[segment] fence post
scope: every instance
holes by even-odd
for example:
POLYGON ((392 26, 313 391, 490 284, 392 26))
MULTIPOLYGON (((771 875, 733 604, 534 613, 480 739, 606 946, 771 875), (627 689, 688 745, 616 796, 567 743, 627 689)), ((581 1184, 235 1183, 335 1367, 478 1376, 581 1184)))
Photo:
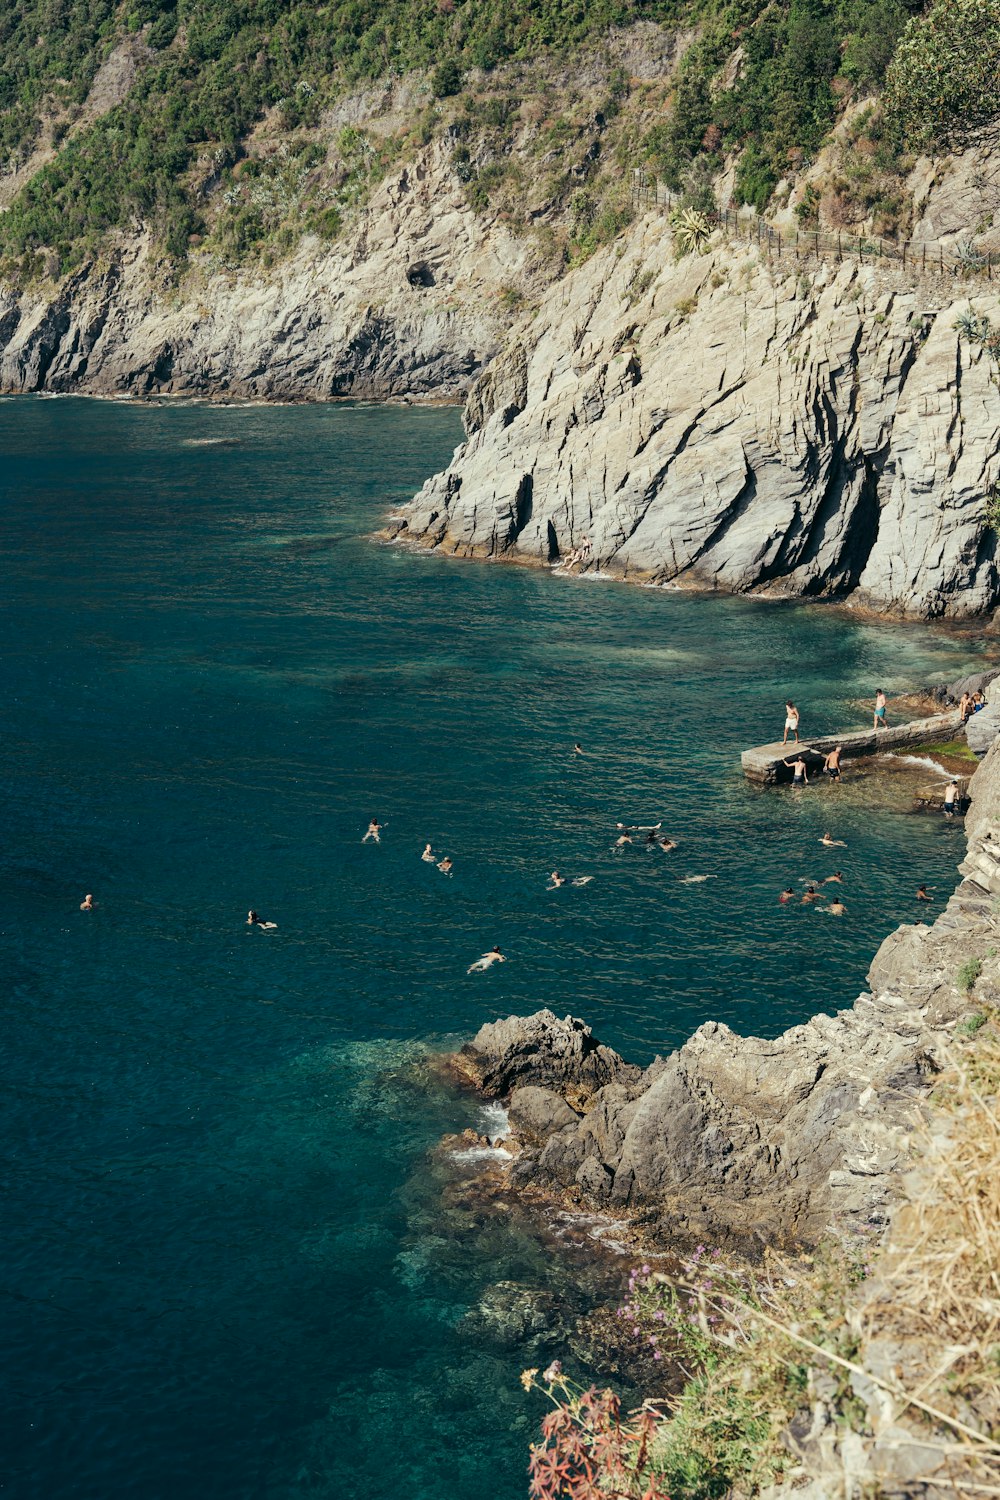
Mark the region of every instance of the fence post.
POLYGON ((904 271, 906 266, 906 252, 907 242, 902 242, 902 264, 904 271))
POLYGON ((926 242, 924 242, 922 249, 922 270, 926 271, 926 242))
MULTIPOLYGON (((842 261, 842 241, 841 232, 838 228, 837 244, 838 260, 842 261)), ((818 230, 817 232, 817 256, 818 254, 818 230)))

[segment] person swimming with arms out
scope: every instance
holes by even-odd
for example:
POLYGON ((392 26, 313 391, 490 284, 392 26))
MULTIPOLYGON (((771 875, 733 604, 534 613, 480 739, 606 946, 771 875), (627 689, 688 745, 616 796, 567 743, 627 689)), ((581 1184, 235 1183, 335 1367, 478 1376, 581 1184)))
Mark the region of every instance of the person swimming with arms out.
POLYGON ((566 883, 566 878, 560 874, 557 870, 553 870, 549 877, 549 883, 545 889, 552 890, 559 888, 566 883))
POLYGON ((921 884, 917 889, 915 896, 915 900, 929 902, 933 900, 925 884, 921 884))
POLYGON ((453 867, 453 862, 450 856, 444 856, 437 864, 438 870, 447 875, 451 874, 453 867))
POLYGON ((615 841, 613 848, 619 850, 627 844, 631 844, 632 840, 631 835, 627 832, 620 834, 615 841))
POLYGON ((86 894, 84 900, 80 905, 80 911, 91 911, 95 909, 95 906, 92 894, 86 894))
POLYGON ((785 766, 793 769, 793 786, 803 786, 808 784, 808 780, 806 763, 800 754, 794 761, 784 760, 783 763, 785 766))
POLYGON ((430 863, 437 863, 437 857, 433 852, 431 843, 427 842, 421 855, 422 861, 430 863))
POLYGON ((380 843, 380 835, 383 825, 380 825, 376 818, 372 818, 369 824, 366 832, 362 840, 362 844, 366 842, 370 839, 377 843, 380 843))
POLYGON ((843 883, 843 872, 838 870, 824 879, 823 883, 843 883))
POLYGON ((506 959, 497 946, 495 946, 468 967, 467 974, 485 971, 496 962, 505 962, 506 959))
POLYGON ((887 701, 884 689, 880 687, 876 692, 873 714, 873 728, 877 730, 887 728, 886 715, 887 701))
POLYGON ((837 781, 841 780, 841 768, 840 764, 842 753, 842 746, 838 745, 825 756, 823 770, 825 774, 833 780, 837 781))
POLYGON ((846 848, 846 842, 841 840, 835 840, 830 832, 825 832, 823 836, 818 841, 821 845, 827 848, 837 847, 846 848))
POLYGON ((816 891, 813 884, 809 884, 801 899, 803 904, 807 904, 813 902, 825 899, 820 893, 816 891))
POLYGON ((253 909, 248 912, 247 923, 248 926, 255 926, 262 930, 276 930, 278 924, 264 919, 253 909))

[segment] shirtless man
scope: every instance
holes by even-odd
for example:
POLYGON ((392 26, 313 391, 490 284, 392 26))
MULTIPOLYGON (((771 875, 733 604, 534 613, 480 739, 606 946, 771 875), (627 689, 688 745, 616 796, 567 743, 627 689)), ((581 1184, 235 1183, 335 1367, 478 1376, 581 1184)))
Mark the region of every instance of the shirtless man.
POLYGON ((799 744, 798 728, 800 715, 798 708, 788 699, 786 705, 786 717, 784 729, 783 746, 787 743, 788 735, 790 731, 794 733, 794 744, 799 744))
POLYGON ((278 925, 260 917, 256 910, 250 909, 247 919, 247 925, 255 926, 263 930, 275 930, 278 925))
POLYGON ((823 883, 843 883, 843 876, 842 872, 838 870, 831 875, 825 878, 823 883))
POLYGON ((621 849, 624 845, 633 843, 629 832, 623 833, 617 838, 613 847, 616 849, 621 849))
POLYGON ((839 780, 841 776, 840 762, 842 753, 842 746, 838 745, 830 752, 825 756, 823 770, 832 780, 839 780))
POLYGON ((973 697, 968 691, 964 691, 959 702, 959 707, 962 726, 964 727, 973 713, 973 697))
POLYGON ((873 715, 873 728, 877 730, 887 728, 886 717, 887 698, 883 688, 879 688, 876 694, 873 715))
POLYGON ((821 894, 817 892, 812 884, 809 884, 802 898, 804 904, 824 899, 821 894))
POLYGON ((94 908, 94 903, 92 894, 86 894, 84 900, 80 905, 80 911, 92 911, 94 908))
POLYGON ((467 973, 486 971, 493 963, 507 961, 501 953, 498 947, 494 947, 469 966, 467 973))
POLYGON ((787 888, 781 892, 778 898, 779 904, 786 904, 794 898, 795 894, 794 890, 791 888, 787 888))
POLYGON ((438 862, 437 867, 443 874, 450 875, 453 867, 453 861, 449 856, 445 856, 438 862))
POLYGON ((917 888, 916 895, 916 899, 919 901, 931 901, 932 897, 928 892, 926 885, 922 884, 917 888))
POLYGON ((573 747, 573 751, 574 755, 582 755, 585 753, 582 748, 579 742, 575 742, 573 747))
POLYGON ((677 842, 662 834, 657 840, 658 847, 665 852, 669 852, 677 847, 677 842))
POLYGON ((377 819, 373 818, 369 824, 366 833, 362 839, 362 843, 366 842, 371 839, 378 843, 380 842, 380 834, 382 825, 380 825, 377 819))
POLYGON ((823 836, 817 841, 826 848, 837 847, 847 847, 845 841, 837 840, 833 839, 831 833, 825 832, 823 836))
POLYGON ((953 817, 958 799, 958 793, 959 789, 957 780, 953 780, 945 790, 943 811, 948 818, 953 817))
POLYGON ((807 784, 808 780, 805 760, 800 756, 793 761, 786 760, 782 762, 785 766, 793 769, 793 786, 803 786, 807 784))
POLYGON ((548 890, 553 890, 560 887, 566 883, 566 878, 560 874, 557 870, 551 872, 549 879, 548 890))
POLYGON ((846 906, 838 895, 830 903, 827 909, 831 915, 842 916, 846 911, 846 906))
POLYGON ((421 859, 425 862, 432 863, 437 863, 437 857, 433 852, 431 843, 427 842, 421 855, 421 859))

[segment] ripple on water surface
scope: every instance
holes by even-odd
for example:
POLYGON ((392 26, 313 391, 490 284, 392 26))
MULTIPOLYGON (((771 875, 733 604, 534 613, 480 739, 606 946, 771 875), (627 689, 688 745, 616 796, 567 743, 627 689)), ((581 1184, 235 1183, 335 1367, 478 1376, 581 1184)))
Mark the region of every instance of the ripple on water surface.
POLYGON ((558 1266, 546 1241, 432 1151, 441 1134, 489 1124, 425 1063, 428 1053, 496 1016, 539 1007, 580 1014, 638 1062, 670 1049, 708 1017, 766 1035, 854 999, 877 942, 913 909, 918 880, 945 899, 963 850, 962 826, 910 813, 910 792, 871 773, 796 793, 753 789, 739 777, 738 751, 774 736, 789 693, 802 706, 804 734, 848 726, 877 684, 896 692, 972 666, 977 650, 959 635, 867 623, 814 606, 726 600, 456 563, 365 541, 385 506, 401 501, 448 458, 461 430, 457 412, 351 408, 219 409, 25 400, 0 404, 9 585, 1 597, 8 657, 4 726, 7 1003, 7 1326, 16 1377, 6 1396, 10 1495, 419 1497, 510 1500, 523 1494, 526 1447, 540 1413, 516 1382, 519 1367, 559 1353, 608 1272, 558 1266), (488 1301, 498 1282, 516 1299, 554 1297, 551 1334, 519 1343, 488 1301), (840 869, 848 917, 833 924, 809 906, 777 907, 777 891, 840 869), (664 823, 678 849, 613 848, 616 821, 664 823), (418 858, 426 840, 455 860, 451 878, 418 858), (468 963, 497 942, 509 961, 469 976, 468 963), (373 814, 387 825, 380 847, 359 843, 373 814), (250 904, 278 925, 268 934, 244 926, 250 904), (590 883, 546 891, 552 868, 590 883), (818 846, 829 827, 847 849, 818 846))

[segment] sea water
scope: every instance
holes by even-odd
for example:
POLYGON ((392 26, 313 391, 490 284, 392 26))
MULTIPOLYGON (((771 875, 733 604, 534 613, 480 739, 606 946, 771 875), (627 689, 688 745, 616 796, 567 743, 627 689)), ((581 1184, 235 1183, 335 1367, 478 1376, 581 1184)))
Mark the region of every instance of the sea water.
POLYGON ((584 1017, 602 1039, 644 1063, 710 1019, 765 1036, 854 1000, 878 941, 915 911, 917 882, 946 899, 963 846, 962 829, 882 798, 873 779, 762 792, 740 777, 739 750, 780 735, 787 695, 800 704, 805 735, 867 721, 856 700, 918 686, 976 664, 974 645, 952 634, 868 622, 825 607, 705 597, 456 561, 372 542, 380 517, 446 461, 461 434, 458 412, 349 406, 274 409, 13 399, 0 403, 4 643, 2 909, 4 1036, 4 1491, 13 1496, 507 1500, 524 1495, 526 1452, 541 1410, 516 1379, 531 1350, 468 1321, 497 1280, 558 1291, 563 1274, 549 1249, 501 1214, 479 1219, 428 1154, 444 1132, 498 1126, 418 1064, 496 1017, 546 1007, 584 1017), (778 891, 840 869, 847 917, 776 904, 778 891), (661 823, 679 843, 673 854, 613 846, 617 822, 661 823), (468 976, 468 964, 496 943, 508 962, 468 976), (455 861, 451 877, 419 858, 425 841, 455 861), (551 869, 590 883, 545 890, 551 869), (385 825, 380 845, 361 842, 370 817, 385 825), (247 929, 251 905, 278 929, 247 929), (827 828, 848 847, 820 848, 827 828))

